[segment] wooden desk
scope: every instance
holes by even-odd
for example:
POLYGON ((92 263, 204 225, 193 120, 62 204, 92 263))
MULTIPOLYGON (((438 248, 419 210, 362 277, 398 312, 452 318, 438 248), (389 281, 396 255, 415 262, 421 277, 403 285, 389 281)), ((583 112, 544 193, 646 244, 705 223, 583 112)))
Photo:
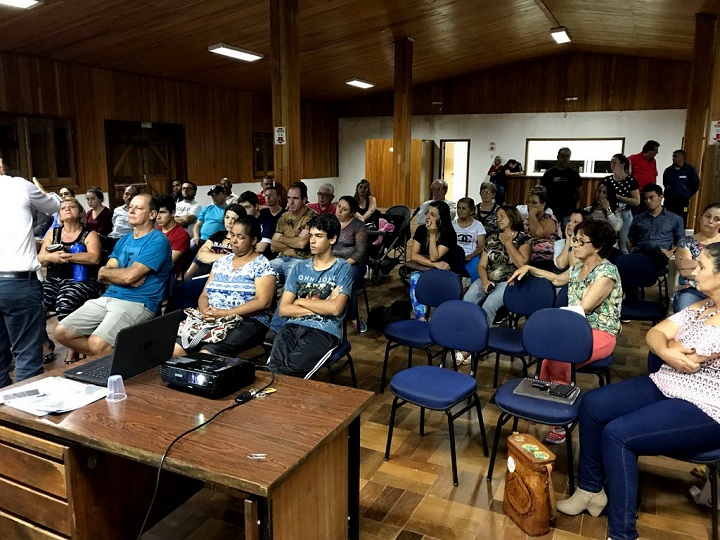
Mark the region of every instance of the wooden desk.
MULTIPOLYGON (((28 538, 127 539, 136 537, 150 499, 160 458, 168 445, 178 434, 200 423, 233 402, 233 398, 212 400, 165 388, 156 369, 126 381, 128 399, 114 405, 103 400, 64 415, 37 417, 0 405, 0 529, 2 538, 28 538)), ((359 415, 372 396, 371 392, 279 375, 274 384, 278 393, 251 401, 221 415, 208 426, 190 434, 174 446, 164 464, 162 485, 166 486, 153 522, 208 482, 247 497, 245 504, 246 539, 357 538, 359 521, 359 415), (249 459, 254 452, 268 454, 265 460, 249 459)), ((258 388, 270 380, 270 374, 258 372, 254 387, 258 388)))

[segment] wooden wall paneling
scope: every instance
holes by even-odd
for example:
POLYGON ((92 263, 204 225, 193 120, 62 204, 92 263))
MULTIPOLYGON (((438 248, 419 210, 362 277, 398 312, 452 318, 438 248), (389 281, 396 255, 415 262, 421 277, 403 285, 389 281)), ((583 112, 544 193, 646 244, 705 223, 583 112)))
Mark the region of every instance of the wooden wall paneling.
MULTIPOLYGON (((303 178, 313 178, 336 177, 338 173, 338 154, 337 150, 338 124, 334 105, 325 103, 304 101, 301 107, 301 115, 303 170, 303 178)), ((336 197, 344 194, 336 194, 336 197)))
POLYGON ((392 146, 392 140, 382 139, 368 139, 365 145, 365 177, 370 183, 372 192, 377 199, 377 203, 379 207, 385 208, 399 203, 397 198, 400 194, 394 189, 393 174, 393 164, 392 153, 389 151, 392 146))

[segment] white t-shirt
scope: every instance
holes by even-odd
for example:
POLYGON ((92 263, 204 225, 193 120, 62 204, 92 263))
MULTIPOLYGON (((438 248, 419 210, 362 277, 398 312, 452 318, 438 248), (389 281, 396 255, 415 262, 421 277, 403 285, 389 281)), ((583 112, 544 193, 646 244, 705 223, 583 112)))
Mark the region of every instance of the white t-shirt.
POLYGON ((456 217, 452 223, 457 236, 457 244, 463 248, 466 256, 470 255, 477 247, 477 240, 480 235, 484 236, 486 233, 484 226, 479 221, 475 220, 466 228, 461 227, 458 223, 458 219, 456 217))

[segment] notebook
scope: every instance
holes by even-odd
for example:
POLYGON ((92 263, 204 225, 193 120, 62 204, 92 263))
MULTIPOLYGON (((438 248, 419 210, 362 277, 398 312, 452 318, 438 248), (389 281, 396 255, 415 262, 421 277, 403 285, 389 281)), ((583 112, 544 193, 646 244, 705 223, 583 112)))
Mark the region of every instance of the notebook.
POLYGON ((168 314, 122 329, 118 334, 115 348, 112 354, 108 355, 74 368, 64 371, 64 376, 71 379, 102 386, 106 386, 108 377, 112 375, 120 375, 126 380, 161 364, 172 357, 179 324, 185 315, 181 309, 168 314))

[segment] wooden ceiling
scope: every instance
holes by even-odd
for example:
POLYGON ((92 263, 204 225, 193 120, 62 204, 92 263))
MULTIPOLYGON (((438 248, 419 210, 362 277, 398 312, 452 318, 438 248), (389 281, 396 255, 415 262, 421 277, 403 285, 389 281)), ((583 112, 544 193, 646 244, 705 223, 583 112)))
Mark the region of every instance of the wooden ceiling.
MULTIPOLYGON (((393 85, 393 40, 406 35, 414 40, 413 81, 418 84, 570 50, 626 54, 691 61, 696 12, 720 13, 720 2, 716 0, 299 0, 300 65, 302 98, 333 101, 357 98, 367 94, 344 84, 345 79, 357 77, 376 83, 375 91, 388 91, 393 85), (568 45, 557 46, 548 34, 554 20, 568 28, 574 42, 568 45)), ((44 3, 29 10, 0 7, 0 50, 22 55, 43 57, 130 72, 270 93, 270 53, 269 0, 40 0, 44 3), (266 58, 252 65, 212 55, 206 47, 219 41, 263 53, 266 58)))

